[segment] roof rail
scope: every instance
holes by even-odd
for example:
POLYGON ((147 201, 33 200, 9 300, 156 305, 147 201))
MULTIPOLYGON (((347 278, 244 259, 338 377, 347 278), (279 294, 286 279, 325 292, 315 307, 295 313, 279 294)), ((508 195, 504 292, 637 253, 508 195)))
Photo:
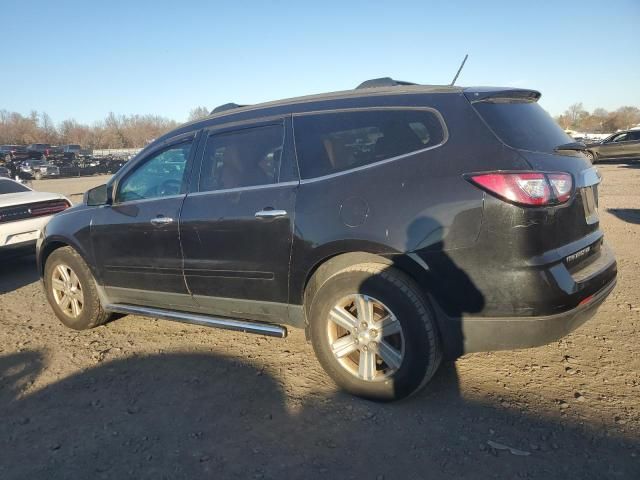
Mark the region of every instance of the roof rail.
POLYGON ((214 108, 210 113, 210 115, 222 112, 229 110, 243 107, 248 105, 241 105, 234 103, 227 103, 214 108))
POLYGON ((410 82, 405 81, 395 80, 389 77, 383 77, 379 78, 367 80, 358 85, 356 89, 372 88, 381 87, 391 86, 410 85, 417 85, 416 83, 410 82))

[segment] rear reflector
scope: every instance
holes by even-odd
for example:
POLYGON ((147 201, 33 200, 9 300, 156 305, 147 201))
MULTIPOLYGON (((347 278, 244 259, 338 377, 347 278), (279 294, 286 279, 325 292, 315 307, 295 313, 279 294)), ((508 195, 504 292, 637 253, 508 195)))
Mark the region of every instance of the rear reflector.
POLYGON ((579 306, 582 305, 589 303, 594 297, 594 295, 590 295, 579 302, 579 306))
POLYGON ((540 206, 553 205, 566 202, 571 196, 573 188, 573 183, 571 175, 564 173, 540 173, 536 172, 508 173, 498 172, 494 173, 473 174, 465 177, 472 183, 492 194, 500 198, 516 204, 528 206, 540 206))

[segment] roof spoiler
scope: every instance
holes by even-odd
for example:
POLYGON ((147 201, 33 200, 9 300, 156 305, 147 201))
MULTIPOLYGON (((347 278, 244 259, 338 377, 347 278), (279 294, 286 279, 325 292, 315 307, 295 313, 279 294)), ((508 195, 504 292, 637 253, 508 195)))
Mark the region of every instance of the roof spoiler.
POLYGON ((492 88, 468 88, 464 90, 465 97, 472 103, 482 102, 495 103, 526 102, 534 103, 540 99, 541 95, 539 91, 524 89, 492 88))

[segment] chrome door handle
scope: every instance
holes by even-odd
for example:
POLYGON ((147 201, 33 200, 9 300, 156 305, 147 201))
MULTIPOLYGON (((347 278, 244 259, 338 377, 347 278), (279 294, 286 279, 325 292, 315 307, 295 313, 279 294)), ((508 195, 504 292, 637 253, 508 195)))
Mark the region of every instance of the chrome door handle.
POLYGON ((286 210, 265 209, 255 213, 255 217, 260 218, 269 218, 282 216, 286 216, 287 214, 286 210))
POLYGON ((154 225, 155 226, 160 226, 169 224, 173 223, 174 219, 169 217, 155 217, 150 220, 150 223, 154 225))

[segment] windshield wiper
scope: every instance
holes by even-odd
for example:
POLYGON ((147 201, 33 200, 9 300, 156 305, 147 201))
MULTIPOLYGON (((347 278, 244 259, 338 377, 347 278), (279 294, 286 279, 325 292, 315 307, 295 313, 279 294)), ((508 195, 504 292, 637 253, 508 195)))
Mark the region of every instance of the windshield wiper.
POLYGON ((567 151, 565 150, 574 151, 583 151, 587 149, 586 145, 582 142, 571 142, 561 145, 560 145, 554 148, 554 151, 567 151))

